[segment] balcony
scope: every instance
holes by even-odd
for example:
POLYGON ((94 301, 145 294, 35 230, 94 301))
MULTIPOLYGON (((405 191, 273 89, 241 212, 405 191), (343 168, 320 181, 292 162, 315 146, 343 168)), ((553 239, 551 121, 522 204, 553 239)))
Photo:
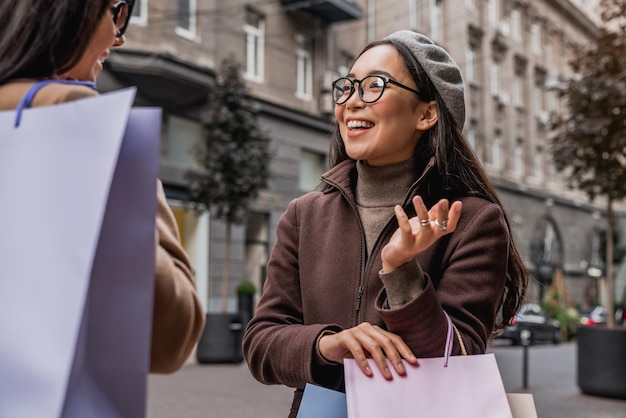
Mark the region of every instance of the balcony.
POLYGON ((280 0, 286 11, 294 11, 299 10, 307 12, 329 24, 344 21, 360 19, 362 16, 362 11, 353 1, 343 0, 280 0))
POLYGON ((105 70, 114 78, 104 76, 99 78, 99 86, 105 91, 127 85, 136 86, 138 90, 138 95, 148 100, 151 104, 168 108, 174 108, 179 109, 200 106, 208 100, 208 94, 214 83, 214 75, 207 70, 179 60, 170 54, 138 50, 124 49, 115 50, 105 64, 105 70))

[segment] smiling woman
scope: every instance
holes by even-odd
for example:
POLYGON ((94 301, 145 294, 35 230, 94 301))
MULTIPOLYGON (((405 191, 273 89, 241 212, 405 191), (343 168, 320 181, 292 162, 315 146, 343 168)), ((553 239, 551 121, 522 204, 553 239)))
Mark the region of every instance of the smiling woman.
MULTIPOLYGON (((390 366, 400 375, 405 375, 402 358, 415 365, 418 357, 437 357, 443 354, 447 327, 446 314, 452 319, 469 354, 484 353, 490 335, 513 317, 525 295, 528 276, 512 238, 507 217, 492 185, 462 133, 465 117, 464 92, 460 69, 445 50, 420 33, 402 30, 367 46, 357 58, 347 76, 332 83, 337 125, 331 141, 331 169, 322 176, 323 187, 292 201, 277 225, 277 239, 269 262, 263 294, 244 337, 244 353, 253 376, 265 384, 282 384, 297 388, 289 417, 296 417, 305 384, 311 383, 337 390, 344 389, 342 360, 354 357, 366 375, 373 375, 366 358, 372 358, 384 376, 391 378, 390 366)), ((461 353, 460 344, 455 340, 453 353, 461 353)))
MULTIPOLYGON (((46 106, 97 95, 95 81, 112 49, 122 45, 135 0, 21 0, 0 2, 0 110, 14 110, 26 95, 33 97, 32 106, 46 106)), ((171 210, 167 204, 161 183, 155 178, 158 207, 155 223, 156 245, 151 364, 151 372, 173 372, 181 367, 197 342, 204 325, 204 313, 196 293, 193 271, 188 257, 180 244, 179 233, 171 210)))

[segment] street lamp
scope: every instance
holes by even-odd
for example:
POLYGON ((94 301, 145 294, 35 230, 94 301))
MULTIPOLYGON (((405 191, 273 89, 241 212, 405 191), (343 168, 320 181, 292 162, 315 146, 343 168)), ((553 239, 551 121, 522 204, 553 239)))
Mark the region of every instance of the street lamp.
POLYGON ((534 272, 535 276, 539 282, 539 301, 543 300, 544 288, 550 285, 557 268, 562 266, 563 252, 561 236, 554 220, 549 214, 547 214, 537 222, 533 234, 530 245, 530 256, 534 266, 534 272))

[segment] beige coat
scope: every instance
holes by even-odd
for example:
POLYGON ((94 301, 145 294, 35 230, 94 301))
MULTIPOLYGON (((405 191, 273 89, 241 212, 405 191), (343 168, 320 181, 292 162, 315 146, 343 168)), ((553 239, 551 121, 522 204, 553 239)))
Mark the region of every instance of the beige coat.
MULTIPOLYGON (((152 334, 151 363, 150 371, 154 373, 170 373, 179 369, 188 357, 196 344, 204 327, 205 315, 197 295, 194 276, 190 261, 180 243, 179 232, 172 212, 167 203, 161 182, 158 181, 157 187, 156 248, 155 287, 152 334)), ((96 95, 97 92, 85 86, 75 85, 51 84, 43 87, 35 97, 32 106, 51 105, 96 95)), ((15 109, 21 99, 34 82, 29 80, 18 80, 0 86, 0 110, 8 110, 15 109)))

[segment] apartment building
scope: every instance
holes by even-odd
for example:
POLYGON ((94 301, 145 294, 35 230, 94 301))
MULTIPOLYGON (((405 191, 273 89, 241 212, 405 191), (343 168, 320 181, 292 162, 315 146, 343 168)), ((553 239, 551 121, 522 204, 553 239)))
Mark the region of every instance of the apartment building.
POLYGON ((449 51, 463 71, 466 87, 467 118, 464 133, 497 185, 510 216, 521 251, 537 280, 531 288, 531 296, 539 294, 538 281, 548 282, 556 266, 562 266, 575 299, 583 302, 587 278, 590 234, 602 216, 601 206, 589 204, 584 195, 567 189, 551 163, 548 144, 548 124, 551 113, 564 110, 557 91, 570 74, 567 62, 573 50, 596 36, 597 24, 588 2, 561 0, 321 0, 309 1, 291 0, 138 0, 125 46, 112 54, 98 83, 103 91, 137 85, 137 105, 161 106, 164 110, 161 158, 161 177, 181 228, 183 241, 195 264, 201 294, 209 310, 215 309, 220 292, 225 226, 207 213, 199 214, 185 208, 186 190, 184 173, 193 163, 193 145, 202 135, 200 118, 215 83, 216 72, 223 58, 233 56, 242 63, 249 90, 261 108, 261 127, 271 135, 274 152, 271 183, 254 204, 247 224, 234 228, 231 271, 233 288, 242 277, 261 285, 277 221, 290 200, 313 188, 326 168, 333 108, 329 93, 330 83, 349 69, 352 61, 366 43, 399 29, 413 29, 426 34, 449 51))

